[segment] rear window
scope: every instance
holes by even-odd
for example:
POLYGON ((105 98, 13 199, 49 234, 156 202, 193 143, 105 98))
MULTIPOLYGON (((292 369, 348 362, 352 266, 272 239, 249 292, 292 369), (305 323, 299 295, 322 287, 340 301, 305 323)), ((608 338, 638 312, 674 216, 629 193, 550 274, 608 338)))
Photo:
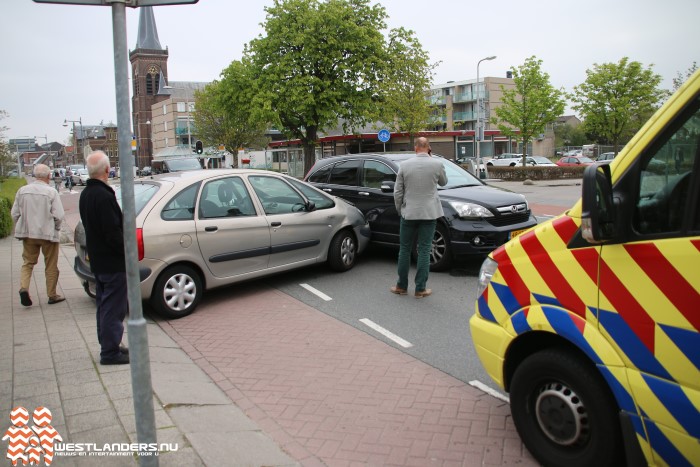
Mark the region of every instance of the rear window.
MULTIPOLYGON (((138 216, 141 211, 154 195, 159 190, 160 186, 156 184, 134 184, 135 215, 138 216)), ((121 207, 121 198, 122 196, 121 185, 114 187, 118 203, 121 207)))

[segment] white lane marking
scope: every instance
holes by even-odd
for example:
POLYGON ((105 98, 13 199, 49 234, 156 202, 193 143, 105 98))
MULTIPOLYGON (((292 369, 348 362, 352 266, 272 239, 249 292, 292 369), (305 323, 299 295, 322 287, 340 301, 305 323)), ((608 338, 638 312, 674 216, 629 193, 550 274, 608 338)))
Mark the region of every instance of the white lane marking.
POLYGON ((330 301, 333 299, 332 298, 311 286, 307 284, 300 284, 300 286, 319 297, 325 301, 330 301))
POLYGON ((468 383, 472 386, 475 387, 492 396, 509 404, 509 396, 505 395, 483 383, 477 380, 473 380, 468 383))
POLYGON ((359 321, 376 331, 395 342, 399 345, 405 348, 408 348, 414 345, 382 327, 367 318, 359 319, 359 321))

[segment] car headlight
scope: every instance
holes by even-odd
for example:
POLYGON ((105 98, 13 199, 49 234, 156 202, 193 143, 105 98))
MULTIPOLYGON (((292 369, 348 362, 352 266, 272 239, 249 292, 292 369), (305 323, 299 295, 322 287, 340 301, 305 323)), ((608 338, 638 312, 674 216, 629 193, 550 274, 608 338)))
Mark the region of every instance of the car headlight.
POLYGON ((493 213, 483 206, 478 204, 466 202, 454 201, 447 201, 457 213, 460 218, 479 218, 494 217, 493 213))
POLYGON ((486 289, 491 281, 491 280, 497 269, 498 265, 496 261, 489 257, 487 257, 482 264, 479 274, 478 278, 477 287, 477 291, 476 298, 480 297, 486 289))

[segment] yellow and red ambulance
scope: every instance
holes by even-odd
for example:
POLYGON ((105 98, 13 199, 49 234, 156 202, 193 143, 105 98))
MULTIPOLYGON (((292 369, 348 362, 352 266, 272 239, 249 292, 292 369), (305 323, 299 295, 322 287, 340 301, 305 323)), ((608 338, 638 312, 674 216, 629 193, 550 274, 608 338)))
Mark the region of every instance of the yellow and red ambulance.
POLYGON ((512 417, 523 442, 538 461, 551 466, 655 465, 688 466, 700 463, 700 74, 696 71, 631 140, 610 165, 589 166, 584 174, 581 200, 563 215, 532 228, 491 253, 481 267, 475 314, 469 321, 478 356, 490 376, 509 393, 512 417))

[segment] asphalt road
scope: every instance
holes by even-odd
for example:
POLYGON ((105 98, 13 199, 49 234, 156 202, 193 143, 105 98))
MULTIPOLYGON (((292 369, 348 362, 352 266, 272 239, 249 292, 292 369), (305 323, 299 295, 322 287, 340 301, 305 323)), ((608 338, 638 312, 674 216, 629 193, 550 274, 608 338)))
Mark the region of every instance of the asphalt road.
MULTIPOLYGON (((480 260, 454 266, 450 272, 431 273, 428 285, 433 291, 433 296, 418 300, 411 295, 399 296, 390 293, 388 288, 396 283, 396 250, 371 246, 353 269, 344 273, 335 273, 323 265, 290 272, 261 280, 283 292, 329 315, 369 334, 465 382, 479 381, 488 386, 496 388, 484 371, 476 355, 471 339, 468 322, 474 311, 474 307, 477 275, 481 264, 480 260)), ((540 222, 560 214, 573 205, 580 196, 580 179, 565 182, 553 181, 534 183, 492 181, 493 185, 525 195, 533 212, 540 222)), ((67 216, 76 216, 78 196, 83 187, 75 187, 72 193, 63 193, 62 198, 67 216)), ((236 292, 221 289, 209 292, 220 296, 236 292)))

